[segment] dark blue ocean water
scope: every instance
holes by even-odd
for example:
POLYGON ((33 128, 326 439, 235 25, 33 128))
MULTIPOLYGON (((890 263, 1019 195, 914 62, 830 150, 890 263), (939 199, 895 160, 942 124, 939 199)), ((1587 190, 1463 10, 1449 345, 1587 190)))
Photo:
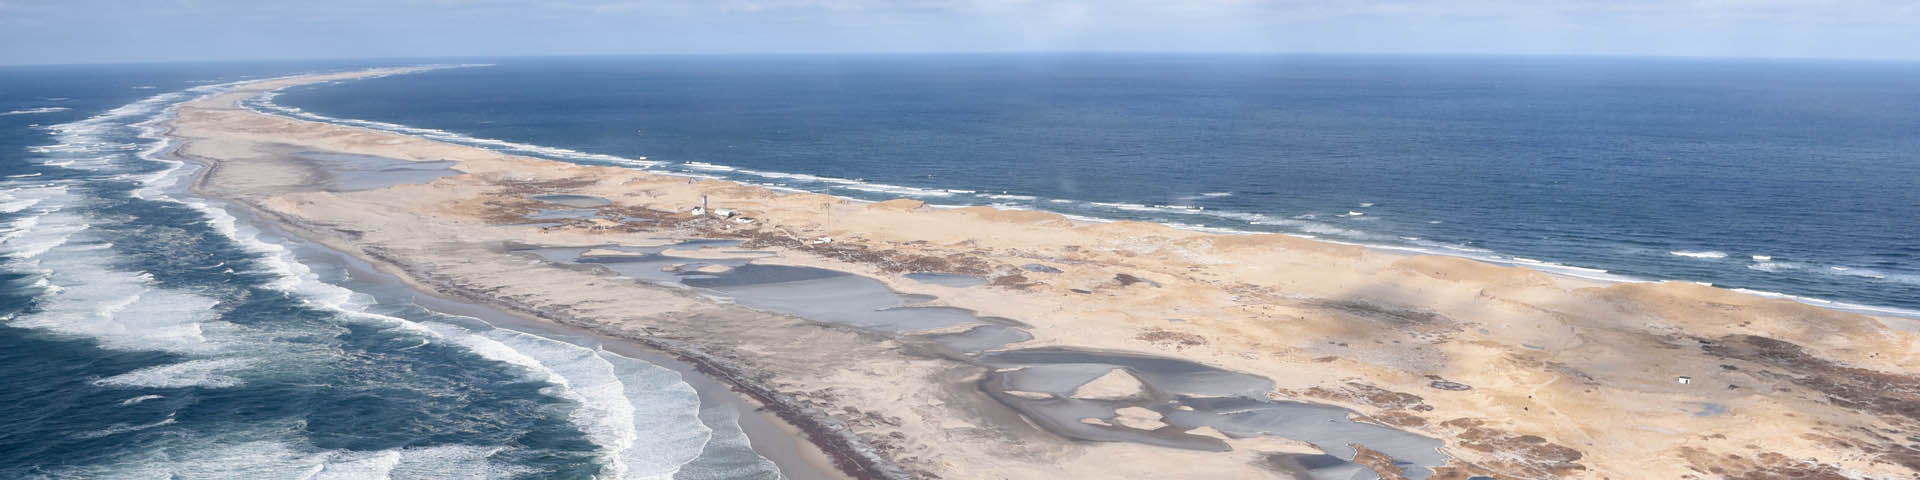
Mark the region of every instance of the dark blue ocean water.
POLYGON ((588 340, 541 337, 413 305, 411 293, 384 286, 309 247, 237 221, 218 203, 190 196, 182 184, 197 168, 169 160, 149 121, 165 116, 168 107, 224 81, 379 64, 353 63, 0 67, 0 320, 0 478, 560 478, 631 477, 692 479, 775 477, 774 467, 749 449, 731 410, 704 404, 673 370, 597 350, 588 340))
POLYGON ((290 90, 274 103, 360 124, 558 158, 716 176, 863 198, 911 196, 942 204, 998 204, 1103 218, 1153 220, 1205 228, 1289 232, 1333 240, 1468 256, 1595 277, 1693 281, 1879 307, 1920 308, 1920 64, 1761 60, 1491 57, 1386 57, 1101 55, 665 57, 494 60, 493 65, 290 90))
MULTIPOLYGON (((273 100, 286 112, 555 158, 726 178, 869 199, 906 195, 944 204, 992 204, 1242 231, 1271 231, 1527 264, 1583 275, 1690 280, 1884 307, 1920 309, 1920 193, 1920 68, 1910 64, 1700 60, 1392 57, 942 56, 938 57, 696 57, 493 60, 493 65, 296 89, 273 100)), ((394 62, 0 67, 0 386, 0 478, 286 478, 583 477, 669 473, 678 479, 771 477, 774 468, 749 449, 730 410, 702 403, 674 371, 593 349, 590 341, 528 334, 413 305, 407 293, 226 213, 223 205, 187 194, 180 184, 195 168, 169 161, 150 126, 171 105, 224 81, 394 62)))

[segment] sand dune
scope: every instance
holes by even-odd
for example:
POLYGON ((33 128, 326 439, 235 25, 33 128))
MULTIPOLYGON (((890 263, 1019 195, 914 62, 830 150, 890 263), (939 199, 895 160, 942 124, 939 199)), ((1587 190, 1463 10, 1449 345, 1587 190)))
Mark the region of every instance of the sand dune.
MULTIPOLYGON (((1882 478, 1910 478, 1920 465, 1920 334, 1890 327, 1894 321, 1687 283, 1610 284, 1451 257, 1403 255, 1282 235, 1218 235, 1137 222, 1079 223, 1054 213, 981 208, 933 209, 914 199, 869 203, 616 168, 564 164, 374 131, 259 114, 237 107, 239 100, 280 87, 366 75, 351 72, 258 82, 182 106, 172 132, 186 142, 179 154, 211 164, 199 191, 250 206, 305 237, 373 261, 441 294, 468 298, 696 357, 758 399, 782 410, 855 476, 953 478, 1280 478, 1318 474, 1304 462, 1319 450, 1282 435, 1241 437, 1205 428, 1161 428, 1168 442, 1229 446, 1225 451, 1161 445, 1133 436, 1169 421, 1132 409, 1092 427, 1127 439, 1104 442, 1073 440, 1037 421, 1025 400, 1067 402, 1074 395, 1006 389, 983 394, 982 383, 1010 374, 932 340, 960 330, 885 332, 715 301, 703 292, 620 278, 611 270, 531 258, 524 246, 660 246, 691 238, 739 239, 755 265, 810 267, 871 277, 897 293, 931 296, 929 306, 956 307, 1032 338, 1000 349, 1055 347, 1148 355, 1271 380, 1258 401, 1307 403, 1349 409, 1360 422, 1440 440, 1445 466, 1427 470, 1391 465, 1391 447, 1362 444, 1340 459, 1388 476, 1451 478, 1693 478, 1830 473, 1882 478), (294 152, 339 152, 414 161, 452 161, 453 176, 371 190, 329 192, 294 152), (611 200, 594 219, 529 220, 539 194, 591 195, 611 200), (982 277, 984 286, 958 287, 907 280, 912 272, 942 272, 982 277), (752 222, 687 212, 704 201, 752 222)), ((1199 402, 1134 392, 1133 377, 1094 373, 1093 397, 1199 402)))

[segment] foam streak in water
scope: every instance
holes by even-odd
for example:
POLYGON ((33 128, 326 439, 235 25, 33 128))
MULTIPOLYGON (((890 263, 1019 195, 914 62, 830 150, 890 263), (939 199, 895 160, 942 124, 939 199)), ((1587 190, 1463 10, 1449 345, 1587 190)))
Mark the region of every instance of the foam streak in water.
MULTIPOLYGON (((698 419, 699 397, 673 371, 636 361, 615 362, 616 357, 588 348, 504 329, 477 331, 442 323, 421 323, 366 311, 372 298, 325 282, 285 246, 261 239, 261 231, 242 223, 217 202, 180 194, 195 168, 158 154, 169 149, 163 145, 147 149, 143 158, 168 165, 164 171, 146 178, 148 186, 137 191, 142 197, 179 203, 202 213, 214 230, 256 255, 273 279, 269 286, 292 294, 314 307, 335 311, 349 318, 403 329, 439 342, 459 345, 480 356, 518 367, 534 379, 551 384, 546 393, 576 403, 569 419, 605 452, 607 478, 667 478, 701 453, 712 431, 698 419)), ((159 131, 154 121, 143 124, 143 137, 159 140, 159 131)))

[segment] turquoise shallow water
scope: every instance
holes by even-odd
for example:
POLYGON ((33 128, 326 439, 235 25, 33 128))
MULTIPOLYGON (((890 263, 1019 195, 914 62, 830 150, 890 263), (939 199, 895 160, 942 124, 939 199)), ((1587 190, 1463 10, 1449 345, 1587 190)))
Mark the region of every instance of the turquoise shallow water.
POLYGON ((0 119, 0 310, 0 385, 0 478, 777 478, 775 467, 751 450, 730 409, 706 402, 673 370, 602 351, 590 339, 552 338, 495 327, 479 319, 436 312, 412 303, 413 294, 371 281, 308 246, 237 221, 221 204, 189 195, 181 185, 197 167, 170 160, 154 123, 171 105, 236 79, 335 68, 340 65, 269 65, 7 67, 0 82, 0 119))

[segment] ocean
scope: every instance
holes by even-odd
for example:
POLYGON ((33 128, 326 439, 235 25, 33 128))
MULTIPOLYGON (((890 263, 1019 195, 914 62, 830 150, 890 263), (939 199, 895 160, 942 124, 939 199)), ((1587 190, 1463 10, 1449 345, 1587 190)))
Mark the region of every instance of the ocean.
MULTIPOLYGON (((729 179, 863 199, 918 198, 937 205, 984 205, 1056 211, 1091 221, 1146 220, 1220 232, 1280 232, 1401 251, 1449 254, 1609 280, 1702 282, 1862 310, 1912 314, 1920 303, 1920 64, 1760 60, 1488 57, 1105 55, 945 55, 941 56, 720 56, 458 59, 486 65, 296 88, 251 104, 258 109, 563 160, 729 179)), ((0 385, 0 478, 778 478, 777 467, 750 447, 736 410, 704 396, 672 366, 610 351, 595 340, 438 308, 378 273, 250 222, 221 203, 185 191, 195 166, 171 160, 154 124, 172 105, 240 79, 443 60, 0 67, 0 385)))
POLYGON ((1110 55, 766 56, 607 57, 489 60, 489 66, 291 89, 262 108, 552 158, 715 177, 864 199, 917 198, 938 205, 986 205, 1055 211, 1088 219, 1154 221, 1214 231, 1278 232, 1417 253, 1449 254, 1605 280, 1700 282, 1872 313, 1915 315, 1920 304, 1920 63, 1673 58, 1177 55, 1110 55))
POLYGON ((781 478, 776 466, 751 449, 734 405, 696 390, 677 369, 612 352, 591 338, 507 327, 496 318, 447 313, 370 268, 239 219, 223 203, 191 196, 185 185, 198 167, 172 160, 154 122, 167 116, 171 106, 240 79, 368 66, 371 62, 326 63, 119 65, 115 66, 0 67, 0 309, 0 421, 0 478, 258 478, 262 479, 365 478, 781 478))

